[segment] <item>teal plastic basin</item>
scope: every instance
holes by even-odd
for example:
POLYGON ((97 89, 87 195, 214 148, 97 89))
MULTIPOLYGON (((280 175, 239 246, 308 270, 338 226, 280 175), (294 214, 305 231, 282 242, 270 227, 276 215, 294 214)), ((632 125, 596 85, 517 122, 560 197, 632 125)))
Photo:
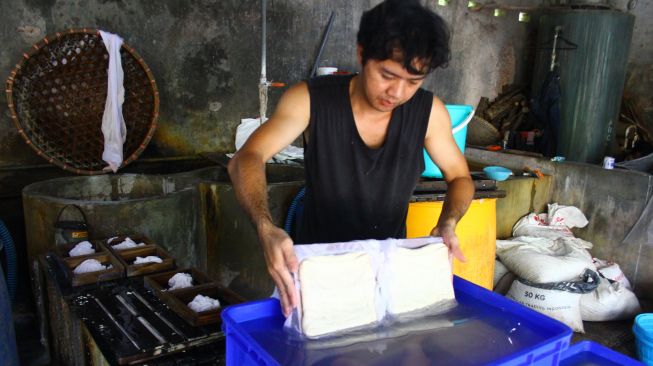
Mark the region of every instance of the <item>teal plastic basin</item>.
MULTIPOLYGON (((452 132, 456 143, 461 152, 464 152, 466 139, 467 127, 473 116, 473 107, 466 105, 445 105, 446 108, 449 113, 452 126, 452 132)), ((443 178, 443 174, 437 165, 433 162, 425 149, 424 150, 425 169, 422 175, 423 177, 434 178, 443 178)))

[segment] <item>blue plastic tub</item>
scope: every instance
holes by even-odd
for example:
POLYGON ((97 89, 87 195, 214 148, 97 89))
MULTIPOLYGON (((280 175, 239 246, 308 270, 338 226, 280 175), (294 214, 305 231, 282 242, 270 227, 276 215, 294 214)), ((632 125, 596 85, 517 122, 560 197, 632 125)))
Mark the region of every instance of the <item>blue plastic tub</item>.
MULTIPOLYGON (((558 365, 562 351, 568 347, 572 334, 571 329, 563 324, 499 295, 455 276, 454 285, 459 306, 450 316, 451 326, 413 332, 401 337, 377 339, 373 341, 356 343, 344 347, 318 348, 313 341, 301 341, 293 339, 283 329, 284 319, 277 299, 268 299, 228 307, 222 313, 223 329, 226 336, 226 365, 327 365, 339 360, 347 359, 372 365, 397 365, 417 352, 423 357, 427 357, 431 364, 454 365, 558 365)), ((419 319, 421 325, 426 319, 419 319)))
POLYGON ((653 366, 653 313, 645 313, 637 316, 634 321, 633 332, 635 336, 637 353, 639 359, 647 365, 653 366))
MULTIPOLYGON (((457 145, 462 152, 464 152, 466 139, 467 127, 473 116, 473 107, 466 105, 446 105, 446 108, 449 113, 452 126, 452 132, 457 145)), ((423 177, 436 178, 442 178, 443 176, 441 171, 431 159, 425 148, 424 150, 425 169, 422 175, 423 177)))
POLYGON ((583 366, 587 365, 602 366, 639 366, 643 365, 642 363, 597 343, 589 341, 583 341, 573 345, 564 352, 561 357, 560 366, 583 366))

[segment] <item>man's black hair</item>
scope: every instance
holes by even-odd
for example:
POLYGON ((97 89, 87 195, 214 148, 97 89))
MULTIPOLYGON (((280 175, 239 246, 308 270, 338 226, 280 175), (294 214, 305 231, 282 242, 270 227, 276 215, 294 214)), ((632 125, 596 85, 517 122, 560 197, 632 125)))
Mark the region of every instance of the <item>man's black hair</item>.
POLYGON ((387 0, 362 14, 357 40, 362 49, 362 58, 363 66, 369 59, 382 60, 391 59, 402 62, 407 71, 413 74, 426 74, 438 67, 446 67, 450 57, 450 49, 449 45, 450 33, 443 19, 428 8, 422 6, 418 0, 387 0), (418 61, 423 64, 420 70, 416 69, 413 62, 418 61))

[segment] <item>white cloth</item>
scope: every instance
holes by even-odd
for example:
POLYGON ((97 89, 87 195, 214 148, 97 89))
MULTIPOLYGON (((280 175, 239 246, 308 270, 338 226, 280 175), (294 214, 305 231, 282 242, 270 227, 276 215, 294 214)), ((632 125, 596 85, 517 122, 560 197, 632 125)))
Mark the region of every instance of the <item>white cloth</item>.
POLYGON ((86 241, 81 241, 83 242, 80 242, 73 248, 69 251, 69 256, 72 257, 86 255, 95 253, 95 250, 90 242, 86 241))
POLYGON ((112 248, 116 250, 121 250, 133 248, 140 246, 144 246, 146 244, 142 243, 138 243, 134 242, 131 238, 127 237, 124 241, 118 244, 114 245, 112 245, 112 248))
POLYGON ((167 290, 172 290, 184 288, 192 286, 193 279, 191 275, 187 273, 177 273, 168 280, 169 289, 167 290))
MULTIPOLYGON (((239 150, 243 146, 250 136, 260 125, 260 118, 253 119, 249 118, 250 119, 242 119, 241 124, 237 127, 235 143, 236 150, 239 150)), ((304 149, 291 145, 289 145, 273 157, 273 162, 286 162, 290 160, 303 159, 304 155, 304 149)))
POLYGON ((95 259, 87 259, 79 264, 74 270, 74 274, 79 274, 92 272, 101 271, 107 269, 107 267, 101 264, 102 263, 95 259))
POLYGON ((137 256, 133 264, 138 265, 136 264, 155 263, 162 263, 163 261, 160 257, 156 256, 149 256, 143 257, 137 256))
POLYGON ((104 136, 104 150, 101 158, 108 164, 108 168, 115 173, 122 164, 123 160, 123 145, 126 139, 126 127, 122 113, 122 107, 125 92, 123 83, 124 75, 121 63, 120 49, 123 43, 123 39, 114 34, 102 31, 99 32, 109 54, 108 79, 108 84, 107 97, 102 122, 102 132, 104 136))
POLYGON ((219 300, 206 296, 199 294, 188 304, 189 309, 190 308, 197 313, 201 312, 216 309, 220 307, 220 303, 219 300))

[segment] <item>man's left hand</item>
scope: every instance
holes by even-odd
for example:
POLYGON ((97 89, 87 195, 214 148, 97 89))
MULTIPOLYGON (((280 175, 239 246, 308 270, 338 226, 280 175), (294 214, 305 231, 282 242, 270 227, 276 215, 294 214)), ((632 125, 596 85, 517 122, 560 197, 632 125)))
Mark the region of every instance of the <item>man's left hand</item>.
POLYGON ((466 262, 466 259, 459 245, 458 239, 455 233, 455 225, 447 224, 440 224, 434 228, 431 233, 431 236, 438 237, 442 237, 444 243, 449 249, 449 254, 450 262, 453 263, 453 258, 455 258, 462 262, 466 262))

